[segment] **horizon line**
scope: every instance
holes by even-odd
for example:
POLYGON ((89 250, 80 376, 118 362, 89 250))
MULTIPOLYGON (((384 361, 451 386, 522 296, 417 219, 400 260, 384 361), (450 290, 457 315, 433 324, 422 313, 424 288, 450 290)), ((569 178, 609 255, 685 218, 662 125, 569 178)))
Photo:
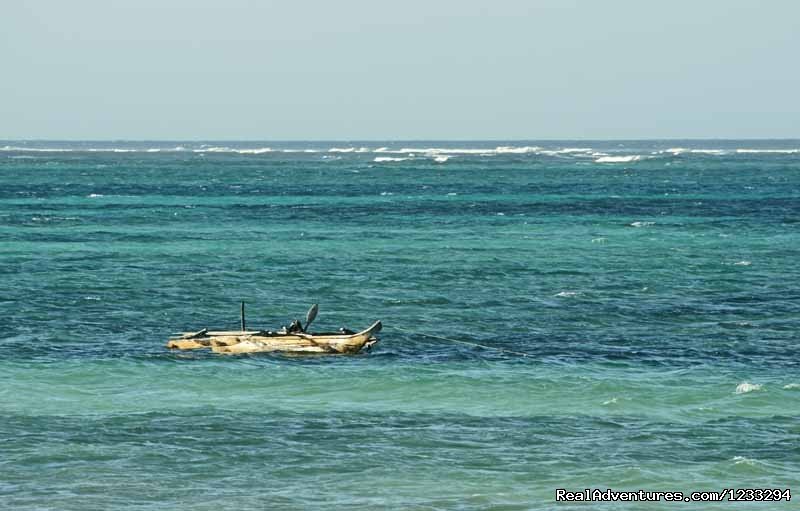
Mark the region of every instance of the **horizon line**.
POLYGON ((746 137, 742 138, 728 137, 655 137, 633 138, 620 137, 602 138, 572 138, 563 138, 362 138, 318 138, 300 139, 238 138, 0 138, 0 141, 15 142, 265 142, 284 143, 307 142, 452 142, 549 142, 572 141, 592 142, 627 141, 647 142, 670 141, 800 141, 800 137, 746 137))

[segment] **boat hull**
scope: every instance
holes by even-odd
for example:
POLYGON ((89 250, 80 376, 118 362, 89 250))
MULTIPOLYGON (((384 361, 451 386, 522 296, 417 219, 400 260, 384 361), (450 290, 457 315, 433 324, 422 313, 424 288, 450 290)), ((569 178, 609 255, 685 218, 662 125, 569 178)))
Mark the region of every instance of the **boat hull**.
POLYGON ((195 333, 185 334, 178 338, 169 340, 166 347, 172 349, 186 350, 210 348, 213 352, 223 354, 241 354, 265 352, 277 352, 335 354, 356 353, 366 347, 371 347, 378 339, 374 337, 382 328, 382 322, 378 321, 363 331, 351 334, 325 333, 318 334, 298 333, 285 334, 259 331, 237 332, 210 332, 205 330, 195 333))

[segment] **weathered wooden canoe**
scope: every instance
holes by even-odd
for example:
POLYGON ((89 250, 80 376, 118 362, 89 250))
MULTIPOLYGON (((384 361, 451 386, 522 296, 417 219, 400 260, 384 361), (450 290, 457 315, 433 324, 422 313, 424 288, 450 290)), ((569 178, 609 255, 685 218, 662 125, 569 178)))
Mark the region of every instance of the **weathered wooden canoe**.
POLYGON ((267 352, 320 353, 338 354, 356 353, 365 347, 369 348, 379 340, 374 336, 382 329, 382 323, 377 321, 368 328, 358 333, 307 333, 303 332, 289 333, 262 331, 210 331, 206 329, 192 333, 185 333, 178 337, 170 339, 166 344, 166 348, 185 350, 209 348, 215 353, 236 354, 267 352))

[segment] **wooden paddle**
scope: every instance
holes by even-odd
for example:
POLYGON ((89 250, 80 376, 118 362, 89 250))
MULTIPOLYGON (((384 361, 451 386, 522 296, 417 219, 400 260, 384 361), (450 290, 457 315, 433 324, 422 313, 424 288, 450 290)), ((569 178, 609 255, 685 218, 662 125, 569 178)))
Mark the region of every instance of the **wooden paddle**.
POLYGON ((313 304, 309 310, 307 314, 305 327, 303 329, 304 332, 307 332, 310 325, 316 317, 318 312, 318 304, 313 304))

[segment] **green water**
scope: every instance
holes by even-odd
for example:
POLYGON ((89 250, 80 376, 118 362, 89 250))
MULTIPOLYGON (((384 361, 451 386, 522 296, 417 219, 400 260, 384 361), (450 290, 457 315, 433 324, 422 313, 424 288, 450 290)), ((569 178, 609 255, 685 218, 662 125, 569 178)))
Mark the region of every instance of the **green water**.
POLYGON ((0 337, 0 507, 19 510, 457 509, 790 509, 794 503, 555 503, 555 488, 690 491, 732 488, 789 488, 800 493, 800 464, 800 290, 800 142, 779 141, 527 143, 457 143, 46 143, 0 142, 0 312, 5 321, 0 337), (380 318, 385 326, 373 351, 349 357, 221 356, 164 349, 169 333, 204 328, 238 328, 241 300, 246 301, 249 326, 275 329, 320 303, 316 329, 363 328, 380 318), (424 333, 525 353, 528 357, 425 337, 424 333))

